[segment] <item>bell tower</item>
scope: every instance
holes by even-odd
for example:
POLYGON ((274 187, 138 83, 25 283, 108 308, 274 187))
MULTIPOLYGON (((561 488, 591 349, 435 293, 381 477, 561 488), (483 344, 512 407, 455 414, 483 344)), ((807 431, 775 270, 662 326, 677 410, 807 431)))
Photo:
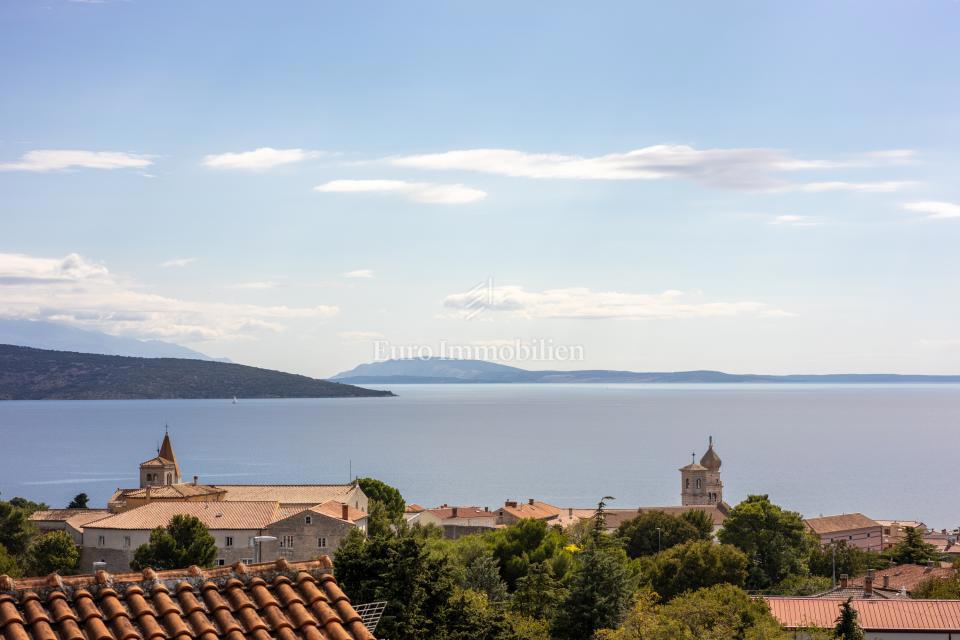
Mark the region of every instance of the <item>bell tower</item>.
POLYGON ((699 464, 695 460, 695 453, 691 457, 691 463, 681 468, 681 505, 686 506, 707 506, 721 504, 723 500, 723 486, 720 477, 720 469, 722 462, 714 448, 711 435, 707 451, 701 458, 699 464))
POLYGON ((168 430, 165 435, 157 456, 140 464, 140 487, 181 484, 182 480, 179 466, 174 453, 168 430))

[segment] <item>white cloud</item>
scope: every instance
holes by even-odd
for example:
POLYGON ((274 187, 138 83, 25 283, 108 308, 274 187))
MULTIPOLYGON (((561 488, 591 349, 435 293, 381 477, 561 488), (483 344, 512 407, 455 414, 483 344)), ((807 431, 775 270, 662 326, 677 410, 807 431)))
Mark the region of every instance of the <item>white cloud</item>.
POLYGON ((571 288, 547 290, 540 292, 527 291, 521 286, 500 286, 487 289, 483 294, 484 298, 479 302, 476 291, 449 295, 444 300, 444 306, 454 310, 454 317, 474 317, 481 306, 484 311, 501 312, 513 317, 532 319, 662 319, 741 316, 781 317, 792 315, 765 303, 752 301, 718 302, 702 301, 700 295, 671 290, 656 294, 642 294, 618 292, 599 292, 584 288, 571 288))
POLYGON ((960 204, 940 201, 917 201, 903 204, 904 208, 913 211, 926 214, 931 218, 960 218, 960 204))
POLYGON ((818 226, 824 224, 822 221, 803 215, 780 215, 774 217, 770 222, 770 224, 788 226, 818 226))
MULTIPOLYGON (((841 161, 797 159, 777 149, 755 148, 698 149, 688 145, 662 144, 623 152, 590 157, 551 153, 532 153, 508 149, 472 149, 388 158, 393 165, 421 169, 471 171, 526 178, 596 180, 655 180, 673 178, 687 178, 707 185, 738 189, 776 189, 792 186, 777 174, 794 171, 870 165, 888 162, 881 151, 841 161)), ((907 151, 897 150, 898 158, 907 151)))
POLYGON ((194 257, 189 257, 187 258, 181 258, 171 259, 164 262, 159 265, 163 268, 180 268, 185 267, 198 261, 198 258, 194 257))
POLYGON ((372 340, 385 338, 383 333, 371 331, 345 331, 337 333, 343 342, 352 343, 357 343, 368 342, 372 340))
POLYGON ((374 271, 370 269, 359 269, 347 272, 341 275, 347 278, 374 278, 375 276, 374 271))
POLYGON ((80 168, 101 169, 106 170, 132 168, 142 168, 152 165, 152 156, 122 152, 108 151, 62 150, 32 150, 22 155, 18 162, 0 163, 0 171, 21 171, 44 172, 80 168))
POLYGON ((288 321, 300 319, 322 319, 336 315, 340 310, 335 306, 322 305, 309 307, 267 306, 186 300, 143 292, 143 287, 112 274, 105 266, 87 260, 74 253, 61 258, 50 258, 0 253, 0 317, 13 317, 57 321, 118 335, 188 341, 241 339, 262 330, 283 331, 288 321))
POLYGON ((274 281, 249 281, 251 282, 246 282, 230 285, 230 288, 237 289, 260 290, 276 288, 279 284, 274 281))
POLYGON ((426 182, 413 182, 401 180, 364 179, 366 180, 334 180, 318 186, 313 189, 318 192, 331 193, 385 193, 400 194, 415 202, 435 204, 466 204, 476 202, 486 198, 487 192, 460 184, 441 184, 426 182))
POLYGON ((209 155, 204 157, 202 163, 209 168, 222 169, 255 170, 263 170, 282 165, 300 162, 320 156, 319 152, 296 148, 290 149, 276 149, 268 147, 263 147, 250 151, 209 155))
POLYGON ((800 186, 799 190, 810 192, 845 191, 886 193, 898 191, 907 188, 915 186, 917 183, 913 181, 891 181, 869 182, 826 181, 809 183, 800 186))

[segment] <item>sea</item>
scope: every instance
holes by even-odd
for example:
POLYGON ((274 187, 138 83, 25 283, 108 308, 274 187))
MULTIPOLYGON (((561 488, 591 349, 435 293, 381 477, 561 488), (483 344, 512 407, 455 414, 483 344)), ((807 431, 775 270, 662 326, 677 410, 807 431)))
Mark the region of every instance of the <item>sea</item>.
POLYGON ((168 428, 185 480, 211 484, 344 483, 354 477, 373 476, 399 488, 407 501, 430 507, 442 504, 498 506, 506 500, 539 499, 559 506, 588 507, 611 495, 613 508, 680 504, 680 468, 703 454, 711 435, 721 459, 725 501, 734 504, 751 494, 768 494, 774 502, 808 516, 861 512, 875 519, 921 520, 933 528, 960 527, 960 502, 955 494, 960 466, 960 385, 670 384, 481 384, 473 385, 397 385, 392 398, 259 400, 0 401, 0 499, 21 496, 62 508, 80 491, 89 494, 92 506, 104 505, 115 488, 137 486, 139 463, 154 456, 168 428))

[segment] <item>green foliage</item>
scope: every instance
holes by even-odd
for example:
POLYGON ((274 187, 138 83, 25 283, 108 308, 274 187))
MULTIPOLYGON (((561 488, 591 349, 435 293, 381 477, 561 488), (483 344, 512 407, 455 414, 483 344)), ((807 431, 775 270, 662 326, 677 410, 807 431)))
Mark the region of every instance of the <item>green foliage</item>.
POLYGON ((475 558, 466 568, 464 582, 464 588, 484 594, 488 602, 499 602, 507 599, 507 588, 501 577, 497 561, 491 557, 481 556, 475 558))
POLYGON ((765 589, 780 582, 790 574, 806 574, 806 561, 811 549, 811 539, 807 533, 801 517, 798 513, 784 510, 772 503, 766 495, 752 495, 731 510, 719 534, 720 541, 737 547, 746 554, 748 561, 748 572, 747 587, 754 589, 765 589))
POLYGON ((384 535, 389 535, 399 524, 396 520, 392 519, 388 513, 385 505, 378 501, 370 500, 368 508, 368 523, 367 527, 369 535, 373 537, 384 535))
POLYGON ((9 501, 11 505, 26 512, 28 516, 37 511, 49 509, 49 505, 41 502, 34 502, 21 497, 14 497, 9 501))
POLYGON ((32 540, 26 552, 26 565, 31 575, 40 576, 56 572, 62 575, 68 575, 75 572, 79 564, 80 556, 79 550, 70 535, 65 531, 54 531, 38 536, 32 540))
POLYGON ((10 554, 4 546, 0 543, 0 575, 7 575, 11 577, 20 577, 22 574, 22 568, 16 557, 10 554))
POLYGON ((713 538, 714 524, 713 518, 705 510, 693 509, 683 512, 680 516, 681 519, 691 524, 697 531, 698 539, 709 540, 713 538))
POLYGON ((391 521, 396 522, 403 519, 404 512, 406 504, 399 490, 379 480, 372 478, 367 477, 356 480, 361 489, 370 501, 375 501, 383 505, 386 514, 391 521))
POLYGON ((836 625, 834 629, 834 637, 843 640, 864 640, 865 636, 864 632, 858 623, 858 613, 852 606, 849 599, 841 605, 841 612, 836 621, 836 625))
POLYGON ((516 589, 512 596, 511 608, 519 614, 524 614, 540 620, 550 621, 554 618, 559 606, 567 598, 567 591, 553 573, 550 564, 543 562, 531 566, 527 574, 517 580, 516 589))
POLYGON ((890 558, 898 564, 923 564, 938 557, 936 548, 923 540, 921 531, 913 527, 904 527, 905 537, 892 548, 889 553, 890 558))
POLYGON ((661 511, 648 511, 631 520, 621 523, 616 532, 616 536, 623 541, 628 555, 633 558, 651 555, 691 540, 702 539, 709 539, 709 533, 704 537, 700 529, 689 518, 677 517, 661 511))
POLYGON ((791 596, 809 596, 821 593, 830 590, 833 586, 833 582, 831 578, 817 575, 790 575, 773 587, 765 592, 770 595, 791 596))
POLYGON ((193 565, 204 567, 212 566, 217 554, 215 541, 205 525, 197 517, 179 514, 173 517, 167 527, 159 527, 151 532, 149 543, 142 545, 136 549, 133 561, 129 564, 133 570, 140 570, 147 567, 157 569, 166 569, 183 568, 193 565))
POLYGON ((31 537, 36 530, 28 520, 28 516, 32 513, 32 508, 35 504, 20 498, 14 498, 8 502, 0 501, 0 545, 6 548, 8 552, 16 556, 24 553, 31 537))
POLYGON ((916 586, 910 593, 910 597, 918 599, 960 599, 960 576, 955 575, 954 577, 948 579, 933 577, 923 581, 916 586))
POLYGON ((567 598, 560 608, 554 620, 553 635, 562 640, 581 640, 591 637, 594 632, 603 628, 614 628, 620 624, 629 606, 633 587, 626 554, 619 546, 589 541, 579 555, 576 568, 570 580, 567 598))
POLYGON ((568 541, 562 532, 549 527, 542 520, 524 519, 513 525, 496 531, 490 537, 493 557, 498 561, 502 576, 510 589, 515 588, 518 579, 526 575, 532 565, 543 562, 549 562, 556 576, 564 576, 570 567, 570 555, 563 550, 568 541))
MULTIPOLYGON (((782 630, 762 600, 751 599, 745 591, 729 585, 719 585, 683 594, 665 604, 657 604, 655 595, 641 594, 624 622, 619 628, 598 632, 597 640, 788 640, 793 638, 792 634, 782 630)), ((815 633, 810 638, 820 638, 815 633)))
POLYGON ((684 592, 691 591, 719 584, 726 583, 737 586, 743 586, 747 577, 747 557, 734 546, 723 544, 718 545, 708 541, 697 540, 677 545, 653 558, 651 562, 649 578, 651 587, 665 600, 669 600, 684 592))
POLYGON ((68 505, 67 508, 72 509, 87 509, 89 499, 86 493, 81 493, 76 495, 68 505))
POLYGON ((835 557, 836 565, 836 575, 846 574, 851 576, 864 574, 870 568, 876 569, 883 561, 878 553, 864 550, 852 545, 848 545, 845 541, 838 541, 822 546, 817 539, 811 536, 810 549, 808 563, 810 574, 833 578, 833 563, 835 557))

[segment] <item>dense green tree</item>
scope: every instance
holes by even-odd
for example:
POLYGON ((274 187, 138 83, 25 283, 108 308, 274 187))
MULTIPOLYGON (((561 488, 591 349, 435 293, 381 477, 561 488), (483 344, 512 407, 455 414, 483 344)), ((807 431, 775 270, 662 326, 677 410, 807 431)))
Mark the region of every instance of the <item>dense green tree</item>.
POLYGON ((0 575, 7 575, 11 577, 20 577, 22 574, 22 568, 16 557, 9 553, 5 547, 0 543, 0 575))
POLYGON ((923 564, 938 557, 936 547, 924 541, 920 530, 913 527, 904 527, 904 538, 893 547, 889 553, 890 558, 898 564, 923 564))
POLYGON ((828 577, 816 575, 801 575, 795 574, 787 577, 779 583, 765 592, 771 595, 790 596, 809 596, 825 592, 831 589, 833 585, 832 579, 828 577))
POLYGON ((406 504, 399 490, 379 480, 373 478, 365 477, 357 480, 361 489, 370 501, 375 501, 382 504, 386 514, 392 522, 397 522, 403 519, 404 512, 406 504))
POLYGON ((416 640, 422 638, 438 638, 443 631, 444 618, 455 589, 455 582, 448 559, 438 554, 427 553, 423 540, 407 532, 400 535, 385 534, 368 538, 355 529, 347 537, 334 556, 334 570, 339 584, 354 602, 388 601, 387 607, 377 631, 378 636, 399 640, 416 640))
POLYGON ((24 553, 31 537, 35 531, 35 527, 27 520, 31 512, 29 504, 23 505, 27 502, 21 498, 15 498, 8 502, 0 501, 0 545, 4 546, 8 552, 16 556, 24 553))
POLYGON ((501 577, 497 561, 491 557, 477 557, 466 567, 464 584, 464 588, 484 594, 488 602, 495 603, 507 599, 507 587, 501 577))
POLYGON ((68 575, 74 573, 79 565, 80 556, 79 549, 68 532, 60 530, 51 532, 35 537, 29 545, 26 554, 26 565, 31 575, 40 576, 56 572, 62 575, 68 575))
POLYGON ((620 624, 629 606, 633 587, 626 554, 622 548, 616 545, 590 540, 579 555, 575 568, 570 580, 568 595, 554 618, 553 635, 561 640, 581 640, 591 637, 595 631, 605 628, 615 628, 620 624))
POLYGON ((518 613, 528 615, 540 620, 550 620, 555 617, 558 607, 566 598, 567 592, 561 583, 554 575, 549 563, 543 562, 532 565, 529 569, 527 574, 517 580, 516 589, 513 594, 511 605, 512 609, 518 613))
POLYGON ((620 524, 616 532, 616 536, 623 541, 628 557, 635 558, 655 554, 661 551, 685 542, 701 538, 700 532, 695 524, 686 519, 668 514, 661 511, 647 511, 632 519, 620 524))
POLYGON ((778 583, 790 574, 806 574, 806 560, 810 552, 811 541, 801 517, 798 513, 784 510, 771 502, 767 495, 752 495, 732 509, 728 515, 718 536, 721 542, 735 546, 746 554, 748 561, 748 574, 747 587, 754 589, 766 589, 778 583))
POLYGON ((681 519, 691 524, 697 531, 698 538, 704 540, 712 540, 714 532, 714 522, 712 516, 703 510, 697 509, 691 509, 680 514, 681 519))
POLYGON ((956 575, 947 579, 936 577, 929 578, 918 584, 910 593, 910 598, 921 599, 960 599, 960 576, 956 575))
POLYGON ((523 519, 515 524, 496 531, 490 535, 492 556, 498 561, 502 576, 510 589, 515 588, 517 580, 528 573, 530 566, 543 562, 549 562, 555 575, 563 577, 571 564, 570 553, 563 551, 568 541, 562 532, 547 525, 543 520, 523 519))
POLYGON ((837 619, 834 629, 834 637, 843 640, 864 640, 865 636, 864 632, 858 622, 858 614, 851 604, 851 600, 849 599, 841 605, 841 612, 837 619))
POLYGON ((389 535, 398 527, 398 523, 389 514, 385 505, 379 501, 371 500, 368 507, 368 518, 367 531, 370 536, 389 535))
MULTIPOLYGON (((597 640, 786 640, 794 638, 792 633, 783 631, 762 600, 753 600, 745 591, 730 585, 718 585, 684 594, 665 604, 657 604, 656 597, 649 594, 638 597, 633 608, 619 628, 598 632, 597 640)), ((817 634, 811 634, 810 638, 822 638, 817 634)))
POLYGON ((14 507, 22 510, 26 512, 28 516, 37 511, 49 509, 49 505, 41 502, 34 502, 21 497, 14 497, 8 502, 14 507))
POLYGON ((747 577, 747 558, 741 551, 731 545, 721 544, 700 540, 695 540, 672 547, 651 560, 649 580, 652 588, 665 600, 669 600, 682 593, 724 583, 742 587, 747 577))
POLYGON ((177 513, 166 527, 159 527, 151 532, 150 541, 136 549, 133 561, 129 564, 133 570, 140 570, 147 567, 157 569, 166 569, 183 568, 193 565, 204 567, 212 566, 217 554, 215 540, 201 520, 193 516, 177 513))
POLYGON ((834 578, 834 560, 836 568, 836 576, 846 574, 851 576, 864 574, 868 568, 877 568, 882 561, 878 553, 861 549, 842 540, 823 545, 814 537, 809 544, 811 550, 808 561, 809 570, 812 575, 834 578))
POLYGON ((86 493, 81 493, 76 495, 68 505, 67 508, 72 509, 87 509, 89 499, 86 493))

